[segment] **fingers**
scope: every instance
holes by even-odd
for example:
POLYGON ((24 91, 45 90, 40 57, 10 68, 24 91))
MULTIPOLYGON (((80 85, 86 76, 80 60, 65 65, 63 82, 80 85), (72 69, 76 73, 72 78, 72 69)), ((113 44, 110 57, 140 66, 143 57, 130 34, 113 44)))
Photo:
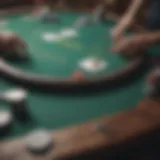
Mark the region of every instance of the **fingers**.
POLYGON ((118 41, 122 38, 123 38, 123 34, 119 31, 115 29, 114 29, 111 34, 112 34, 112 36, 113 42, 117 42, 118 41))
POLYGON ((123 39, 122 39, 118 41, 114 44, 113 45, 110 49, 111 51, 115 53, 119 53, 124 52, 127 48, 127 47, 123 39))

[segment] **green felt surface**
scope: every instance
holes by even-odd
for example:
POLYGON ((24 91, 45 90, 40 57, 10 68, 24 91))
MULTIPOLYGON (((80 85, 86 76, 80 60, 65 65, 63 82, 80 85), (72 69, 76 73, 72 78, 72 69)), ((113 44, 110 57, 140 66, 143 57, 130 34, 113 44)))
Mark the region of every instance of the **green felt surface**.
MULTIPOLYGON (((11 16, 6 18, 7 24, 5 25, 5 29, 11 31, 15 32, 22 36, 26 40, 29 45, 29 53, 31 57, 32 61, 27 63, 15 65, 21 68, 26 71, 31 71, 37 73, 58 76, 70 76, 75 70, 79 69, 79 63, 85 59, 92 57, 99 58, 97 59, 104 60, 107 64, 107 68, 97 73, 92 74, 84 71, 87 76, 97 76, 102 75, 113 72, 120 68, 125 67, 128 63, 126 60, 120 57, 115 54, 110 54, 109 50, 112 43, 111 39, 110 30, 113 25, 113 22, 109 21, 105 24, 100 24, 92 25, 78 29, 73 27, 74 22, 81 16, 81 14, 59 13, 58 16, 61 22, 60 24, 46 23, 41 22, 38 17, 28 17, 24 15, 19 15, 11 16), (72 28, 76 30, 78 36, 76 37, 62 38, 56 42, 52 41, 51 42, 45 41, 43 37, 47 33, 53 33, 58 34, 62 31, 68 28, 72 28)), ((0 26, 3 30, 4 25, 0 26)))
MULTIPOLYGON (((0 29, 9 30, 19 33, 29 44, 31 60, 33 61, 25 63, 14 63, 13 65, 18 67, 25 71, 28 71, 36 73, 41 73, 49 75, 64 76, 70 76, 75 69, 77 69, 77 65, 78 61, 87 57, 94 56, 104 60, 109 64, 106 70, 95 74, 87 73, 85 74, 89 76, 99 76, 103 74, 109 73, 127 65, 127 62, 123 59, 109 52, 110 45, 112 44, 110 36, 110 32, 114 23, 109 21, 104 24, 99 24, 78 30, 78 37, 74 39, 64 40, 54 43, 46 43, 41 37, 44 32, 51 32, 55 31, 57 32, 66 27, 71 27, 71 25, 78 16, 79 18, 79 14, 67 13, 59 13, 59 15, 63 21, 62 25, 44 24, 34 17, 28 17, 25 15, 8 17, 3 20, 7 23, 0 24, 0 29)), ((33 91, 29 90, 28 101, 28 110, 32 120, 25 124, 18 122, 15 118, 14 121, 12 131, 5 138, 23 135, 32 129, 39 128, 43 128, 54 129, 82 122, 108 114, 109 115, 132 108, 137 102, 143 98, 144 77, 141 77, 140 79, 125 87, 110 92, 106 91, 98 93, 79 95, 64 95, 52 93, 46 93, 38 91, 33 91)), ((3 79, 0 79, 0 88, 2 92, 8 89, 17 87, 18 85, 14 84, 3 79)), ((1 103, 0 108, 10 109, 10 106, 1 103)))

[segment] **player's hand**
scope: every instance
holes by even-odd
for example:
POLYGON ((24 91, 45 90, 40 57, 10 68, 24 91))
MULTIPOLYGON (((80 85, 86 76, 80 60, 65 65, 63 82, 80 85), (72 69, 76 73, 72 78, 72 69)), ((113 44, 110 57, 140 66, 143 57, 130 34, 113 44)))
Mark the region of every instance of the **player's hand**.
POLYGON ((115 42, 121 39, 124 32, 123 27, 120 25, 119 25, 114 28, 113 29, 111 34, 112 34, 113 41, 115 42))
POLYGON ((116 53, 131 54, 136 53, 140 51, 144 51, 144 48, 145 50, 148 46, 148 44, 146 40, 145 42, 145 37, 144 37, 141 35, 134 35, 136 36, 127 37, 123 37, 119 40, 111 47, 111 51, 116 53))
POLYGON ((124 34, 124 33, 129 27, 133 21, 128 15, 127 17, 125 16, 119 23, 119 24, 114 27, 112 31, 112 37, 114 42, 118 41, 120 38, 121 40, 121 38, 124 34))

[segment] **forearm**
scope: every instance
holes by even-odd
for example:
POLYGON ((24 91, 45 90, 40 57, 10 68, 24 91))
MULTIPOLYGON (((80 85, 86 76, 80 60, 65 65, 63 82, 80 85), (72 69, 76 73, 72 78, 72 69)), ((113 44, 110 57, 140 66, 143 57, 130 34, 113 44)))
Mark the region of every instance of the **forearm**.
POLYGON ((149 45, 160 44, 160 31, 156 31, 158 32, 148 33, 143 35, 143 38, 144 44, 145 42, 149 44, 149 45))
POLYGON ((129 24, 130 26, 132 22, 136 15, 140 9, 144 1, 145 0, 132 0, 132 3, 129 7, 120 21, 121 26, 124 27, 124 28, 129 26, 129 24))

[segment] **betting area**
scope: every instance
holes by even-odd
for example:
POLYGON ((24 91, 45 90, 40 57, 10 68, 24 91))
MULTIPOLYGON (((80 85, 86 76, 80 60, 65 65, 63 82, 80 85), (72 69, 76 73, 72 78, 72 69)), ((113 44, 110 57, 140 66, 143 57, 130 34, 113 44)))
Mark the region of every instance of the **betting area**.
POLYGON ((40 17, 31 15, 16 15, 5 17, 0 25, 0 27, 3 31, 3 28, 10 32, 14 32, 20 35, 28 44, 28 53, 31 58, 31 61, 23 62, 25 63, 18 64, 18 67, 25 71, 31 71, 35 73, 39 73, 49 75, 70 77, 75 72, 81 70, 85 77, 99 76, 110 73, 119 68, 125 66, 128 62, 124 59, 114 54, 110 54, 107 50, 109 50, 111 43, 111 38, 110 27, 113 27, 114 23, 111 21, 109 26, 104 23, 99 22, 87 24, 80 26, 83 22, 85 17, 93 18, 92 16, 79 13, 67 13, 60 12, 55 15, 59 18, 58 22, 45 23, 40 17), (109 29, 105 30, 107 26, 109 29), (110 43, 106 43, 107 40, 110 43))

